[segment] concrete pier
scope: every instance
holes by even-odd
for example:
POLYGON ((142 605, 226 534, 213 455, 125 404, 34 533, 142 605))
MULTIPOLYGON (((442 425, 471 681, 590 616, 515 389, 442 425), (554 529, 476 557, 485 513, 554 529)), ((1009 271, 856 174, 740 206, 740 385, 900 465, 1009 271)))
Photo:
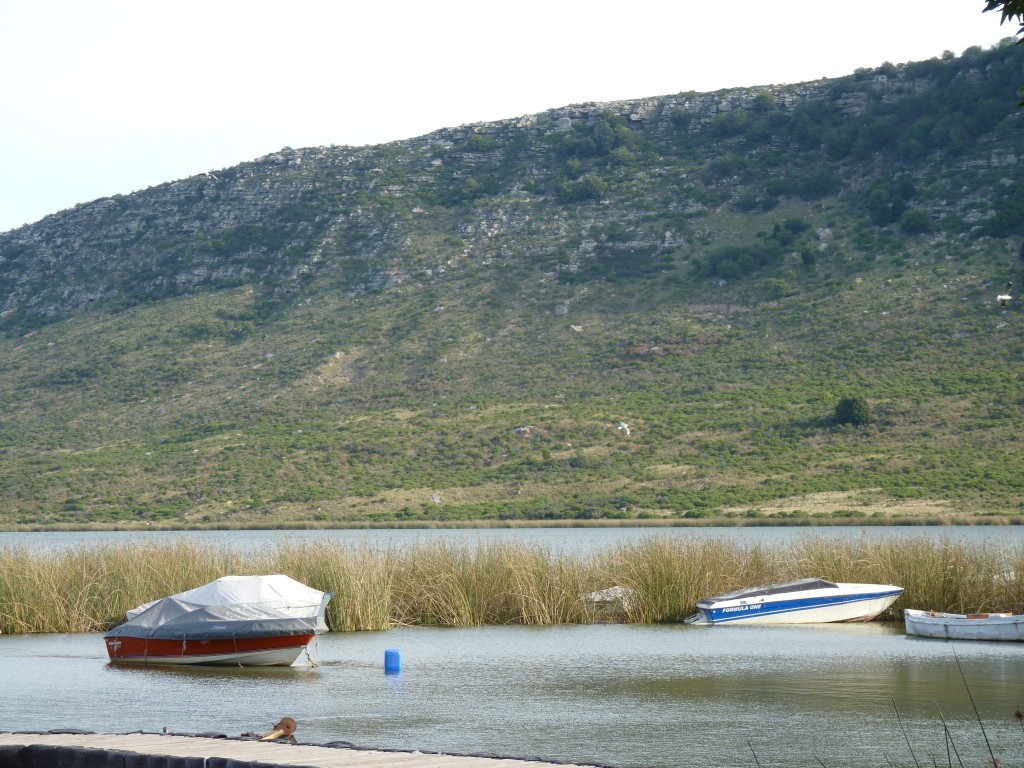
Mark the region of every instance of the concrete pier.
POLYGON ((294 766, 321 768, 537 768, 583 764, 546 762, 525 759, 365 749, 342 746, 311 746, 253 740, 143 733, 107 734, 60 732, 36 733, 0 733, 0 768, 268 768, 294 766))

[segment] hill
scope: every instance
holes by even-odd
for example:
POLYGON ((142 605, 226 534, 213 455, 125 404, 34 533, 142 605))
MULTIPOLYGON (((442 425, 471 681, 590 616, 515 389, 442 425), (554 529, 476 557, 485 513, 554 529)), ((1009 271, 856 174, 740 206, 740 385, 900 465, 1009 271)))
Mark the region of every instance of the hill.
POLYGON ((319 525, 460 520, 777 518, 786 520, 985 516, 1023 521, 1021 304, 994 301, 1008 279, 1023 286, 1024 187, 1020 162, 1024 123, 1014 95, 1024 67, 1024 47, 1006 43, 991 50, 856 73, 840 79, 574 106, 512 120, 444 129, 422 137, 375 147, 288 148, 241 165, 74 207, 0 237, 0 525, 319 525), (866 400, 873 419, 863 427, 835 424, 835 405, 849 395, 866 400))

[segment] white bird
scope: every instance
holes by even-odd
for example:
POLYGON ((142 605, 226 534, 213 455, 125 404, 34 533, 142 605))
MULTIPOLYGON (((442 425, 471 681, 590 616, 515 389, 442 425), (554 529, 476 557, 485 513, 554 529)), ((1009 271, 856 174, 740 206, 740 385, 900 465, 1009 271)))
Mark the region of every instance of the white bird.
POLYGON ((1002 307, 1006 307, 1008 302, 1012 299, 1011 291, 1012 289, 1012 282, 1007 282, 1005 289, 1005 293, 997 296, 997 299, 1002 307))
POLYGON ((206 177, 215 181, 219 181, 219 178, 211 172, 203 172, 206 177))
POLYGON ((620 421, 617 426, 617 429, 624 432, 626 436, 630 436, 630 430, 628 425, 624 422, 620 421))

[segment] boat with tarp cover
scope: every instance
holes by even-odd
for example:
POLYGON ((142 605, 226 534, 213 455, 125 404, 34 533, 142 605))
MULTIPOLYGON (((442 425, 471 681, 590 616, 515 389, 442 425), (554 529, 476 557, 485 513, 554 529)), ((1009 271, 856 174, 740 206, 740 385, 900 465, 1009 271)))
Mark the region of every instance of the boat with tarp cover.
POLYGON ((127 612, 127 621, 105 634, 108 656, 112 662, 207 665, 288 666, 293 664, 315 636, 327 631, 325 613, 332 595, 309 587, 287 576, 278 574, 262 576, 225 576, 205 585, 141 605, 127 612))
POLYGON ((819 578, 807 578, 775 584, 743 588, 729 593, 704 599, 697 603, 698 613, 686 619, 686 623, 707 625, 728 624, 788 624, 869 621, 885 611, 904 591, 901 587, 891 585, 830 582, 819 578))

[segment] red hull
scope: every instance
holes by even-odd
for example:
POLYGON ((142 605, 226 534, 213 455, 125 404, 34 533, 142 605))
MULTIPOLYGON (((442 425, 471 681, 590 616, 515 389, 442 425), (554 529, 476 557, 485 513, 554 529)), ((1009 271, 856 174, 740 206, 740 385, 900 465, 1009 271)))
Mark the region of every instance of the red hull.
POLYGON ((267 637, 179 640, 167 640, 127 637, 109 637, 105 639, 108 653, 111 661, 146 663, 179 664, 268 665, 291 665, 314 636, 314 634, 267 637))

